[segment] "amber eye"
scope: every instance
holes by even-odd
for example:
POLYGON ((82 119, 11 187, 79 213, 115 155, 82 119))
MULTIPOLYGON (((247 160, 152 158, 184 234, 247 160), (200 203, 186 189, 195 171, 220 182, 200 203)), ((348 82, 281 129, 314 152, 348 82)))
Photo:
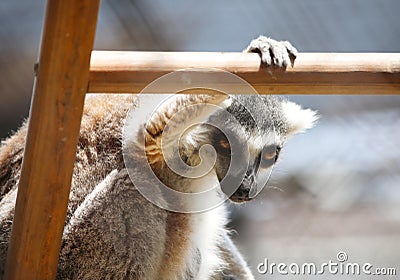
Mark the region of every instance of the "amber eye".
POLYGON ((275 159, 277 155, 277 152, 275 151, 271 152, 265 153, 264 154, 263 156, 264 160, 268 160, 268 161, 272 160, 276 160, 275 159))
POLYGON ((282 149, 278 146, 273 145, 265 147, 262 153, 261 167, 266 168, 267 168, 273 165, 277 160, 279 156, 280 149, 282 149))
POLYGON ((221 148, 222 147, 224 149, 230 149, 230 144, 227 140, 223 139, 219 140, 219 144, 221 148))

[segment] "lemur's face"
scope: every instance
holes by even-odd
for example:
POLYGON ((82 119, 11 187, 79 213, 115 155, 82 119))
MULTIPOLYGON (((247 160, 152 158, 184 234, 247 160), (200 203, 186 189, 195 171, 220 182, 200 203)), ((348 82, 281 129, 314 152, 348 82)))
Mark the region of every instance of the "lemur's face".
POLYGON ((273 167, 277 161, 284 142, 291 135, 311 127, 316 118, 314 111, 301 109, 298 105, 270 97, 261 97, 258 102, 254 102, 254 96, 237 96, 225 110, 234 117, 234 121, 225 119, 218 113, 210 118, 215 124, 222 118, 220 129, 209 126, 206 130, 208 143, 213 146, 217 154, 215 165, 215 171, 224 193, 228 195, 230 200, 237 203, 248 201, 255 197, 268 181, 273 167))
POLYGON ((275 141, 276 137, 271 137, 271 135, 241 135, 237 137, 230 137, 230 141, 221 131, 214 130, 211 137, 213 146, 216 150, 217 154, 217 159, 215 165, 215 170, 220 184, 224 179, 225 183, 221 185, 223 191, 228 194, 231 201, 239 203, 251 200, 262 188, 268 179, 274 165, 278 159, 281 148, 281 144, 279 144, 275 141), (237 167, 230 170, 229 169, 233 160, 238 161, 236 165, 237 167), (230 189, 233 186, 236 190, 232 193, 230 189), (234 159, 232 153, 237 153, 234 159))

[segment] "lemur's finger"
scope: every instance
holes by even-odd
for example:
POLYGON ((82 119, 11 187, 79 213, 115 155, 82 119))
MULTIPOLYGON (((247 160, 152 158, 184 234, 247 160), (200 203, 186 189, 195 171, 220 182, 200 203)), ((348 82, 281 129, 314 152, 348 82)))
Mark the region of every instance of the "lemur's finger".
POLYGON ((268 65, 272 65, 272 60, 270 50, 271 45, 268 38, 264 36, 259 36, 259 37, 251 41, 249 45, 244 51, 245 52, 255 52, 260 54, 262 63, 268 65))
POLYGON ((263 64, 270 65, 272 65, 271 49, 269 44, 264 44, 266 45, 260 46, 260 48, 261 60, 263 64))
POLYGON ((284 53, 283 51, 283 56, 282 67, 286 68, 287 66, 291 64, 291 60, 289 56, 289 54, 286 50, 284 53))
POLYGON ((294 56, 292 57, 297 57, 298 53, 297 49, 288 41, 283 41, 282 43, 284 44, 286 48, 289 53, 289 55, 294 56))
POLYGON ((286 48, 281 42, 274 41, 270 41, 271 48, 273 57, 273 64, 278 67, 286 67, 290 62, 289 56, 288 56, 286 48))

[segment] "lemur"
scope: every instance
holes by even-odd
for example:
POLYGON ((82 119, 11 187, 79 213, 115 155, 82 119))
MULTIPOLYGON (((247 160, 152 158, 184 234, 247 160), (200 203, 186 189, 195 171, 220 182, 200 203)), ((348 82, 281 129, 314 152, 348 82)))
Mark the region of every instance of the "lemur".
MULTIPOLYGON (((57 279, 159 279, 163 280, 186 279, 254 279, 250 269, 232 241, 226 228, 227 220, 227 211, 225 203, 202 213, 179 213, 166 210, 154 205, 140 194, 129 176, 136 176, 145 185, 147 179, 140 170, 134 168, 130 170, 125 166, 124 156, 136 161, 138 144, 134 134, 122 142, 122 131, 127 113, 137 102, 135 95, 120 96, 95 95, 87 96, 77 149, 76 158, 58 268, 57 279), (125 154, 121 153, 124 144, 125 154)), ((159 107, 150 121, 143 125, 146 155, 153 171, 167 187, 179 191, 196 191, 191 181, 175 174, 165 164, 165 159, 159 145, 166 124, 173 114, 185 106, 193 104, 212 104, 224 109, 236 119, 236 123, 224 123, 225 129, 232 132, 239 144, 245 142, 249 145, 249 165, 245 165, 245 178, 239 182, 237 189, 228 199, 237 204, 251 199, 250 192, 255 182, 254 177, 258 170, 265 167, 259 164, 261 156, 266 158, 268 167, 274 164, 286 139, 294 134, 312 127, 317 118, 315 112, 283 99, 272 96, 262 96, 256 103, 252 95, 222 96, 211 94, 192 95, 178 94, 165 106, 159 107), (256 114, 250 117, 245 108, 251 108, 256 114), (263 124, 256 129, 255 120, 263 124), (237 128, 238 122, 244 129, 237 128), (269 136, 273 131, 274 137, 269 136)), ((1 143, 0 156, 0 273, 3 274, 14 211, 27 128, 26 122, 14 135, 1 143)), ((207 179, 209 184, 221 182, 227 171, 231 156, 227 138, 214 127, 200 124, 181 139, 180 156, 189 166, 198 163, 200 147, 205 144, 214 145, 216 153, 216 162, 207 179)), ((291 63, 290 57, 296 57, 296 49, 287 42, 280 42, 261 36, 249 45, 247 52, 259 52, 263 63, 284 67, 291 63)), ((192 110, 189 118, 198 118, 206 121, 219 118, 219 112, 207 112, 192 110)))

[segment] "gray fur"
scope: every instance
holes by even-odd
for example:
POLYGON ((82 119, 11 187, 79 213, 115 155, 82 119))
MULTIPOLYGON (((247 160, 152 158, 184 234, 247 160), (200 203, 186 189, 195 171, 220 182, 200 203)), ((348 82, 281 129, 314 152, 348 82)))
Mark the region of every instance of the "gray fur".
POLYGON ((58 271, 57 279, 136 279, 157 279, 158 271, 162 262, 163 254, 166 238, 166 223, 167 213, 156 206, 145 202, 143 198, 134 187, 125 168, 111 173, 104 186, 98 185, 93 193, 85 198, 91 200, 79 214, 72 217, 64 232, 63 243, 58 271))
MULTIPOLYGON (((267 95, 256 95, 258 96, 243 94, 245 95, 237 95, 231 97, 233 101, 231 105, 226 110, 235 117, 240 124, 247 132, 251 134, 257 129, 259 133, 264 133, 271 130, 272 126, 280 135, 284 136, 287 131, 287 124, 281 108, 281 105, 284 100, 280 97, 267 95)), ((232 123, 225 123, 228 127, 226 128, 233 130, 238 130, 238 127, 232 127, 232 123)), ((212 118, 219 118, 218 114, 217 116, 212 116, 212 118)))

